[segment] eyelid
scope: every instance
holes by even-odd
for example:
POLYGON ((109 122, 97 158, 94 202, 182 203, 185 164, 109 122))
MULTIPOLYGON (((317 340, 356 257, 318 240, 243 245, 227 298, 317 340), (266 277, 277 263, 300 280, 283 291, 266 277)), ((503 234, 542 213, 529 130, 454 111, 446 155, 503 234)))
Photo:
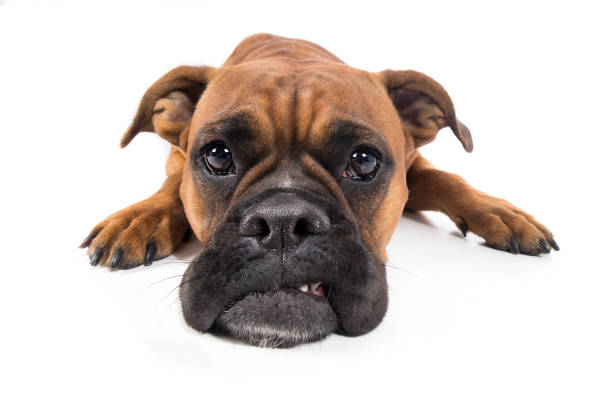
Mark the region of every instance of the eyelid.
POLYGON ((202 151, 208 148, 212 147, 216 145, 222 145, 227 147, 231 152, 231 149, 225 141, 221 139, 213 139, 209 141, 208 141, 201 146, 199 150, 202 151))
POLYGON ((363 150, 367 151, 371 153, 380 161, 382 160, 382 153, 375 147, 371 145, 367 144, 362 144, 357 146, 352 150, 351 155, 351 156, 355 153, 361 150, 363 150))

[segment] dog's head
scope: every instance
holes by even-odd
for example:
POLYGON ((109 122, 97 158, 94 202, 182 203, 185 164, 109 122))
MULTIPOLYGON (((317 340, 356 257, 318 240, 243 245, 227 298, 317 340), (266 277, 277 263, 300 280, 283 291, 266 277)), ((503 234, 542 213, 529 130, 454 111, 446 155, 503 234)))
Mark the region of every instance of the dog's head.
POLYGON ((140 130, 153 130, 185 152, 186 161, 181 186, 181 198, 191 227, 205 247, 190 265, 181 282, 180 296, 186 322, 198 331, 218 330, 257 345, 286 347, 322 338, 334 331, 348 335, 361 335, 378 326, 387 309, 386 258, 385 248, 407 201, 406 171, 417 147, 433 140, 441 127, 450 126, 467 151, 471 150, 471 139, 466 127, 456 120, 452 102, 442 87, 431 78, 413 71, 389 71, 371 73, 351 68, 318 47, 306 42, 309 58, 285 58, 286 53, 295 54, 303 48, 277 51, 274 58, 258 55, 256 50, 238 48, 222 68, 180 67, 166 74, 147 91, 132 125, 121 143, 125 146, 140 130))

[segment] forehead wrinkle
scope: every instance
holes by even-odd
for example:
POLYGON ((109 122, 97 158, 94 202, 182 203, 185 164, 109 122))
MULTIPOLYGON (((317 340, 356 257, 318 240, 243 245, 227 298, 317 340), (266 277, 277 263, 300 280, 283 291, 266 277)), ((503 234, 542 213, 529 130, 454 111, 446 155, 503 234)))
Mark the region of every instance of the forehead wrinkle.
POLYGON ((386 139, 374 128, 369 125, 355 119, 333 118, 327 124, 327 135, 329 138, 336 137, 340 138, 340 137, 344 138, 357 136, 361 140, 369 141, 376 145, 386 146, 386 139))
POLYGON ((266 117, 266 121, 269 126, 265 129, 270 143, 282 148, 290 147, 292 138, 295 132, 294 123, 296 79, 299 69, 295 64, 282 62, 260 61, 261 62, 247 64, 252 72, 242 72, 245 67, 235 67, 235 74, 242 73, 234 80, 240 84, 239 101, 247 99, 256 107, 258 112, 266 117))
POLYGON ((388 142, 384 136, 373 127, 365 123, 354 118, 348 119, 338 116, 330 118, 322 119, 313 124, 308 140, 312 146, 319 149, 323 146, 327 146, 344 141, 355 143, 364 143, 369 144, 382 150, 382 154, 390 151, 388 142))
POLYGON ((261 140, 266 142, 269 127, 270 129, 269 119, 265 113, 259 112, 261 111, 250 104, 247 106, 234 109, 226 109, 213 117, 203 125, 200 128, 196 133, 196 138, 219 137, 226 139, 232 144, 239 143, 252 142, 256 140, 261 140))
POLYGON ((286 74, 288 75, 275 77, 268 91, 270 104, 267 114, 269 115, 273 128, 272 136, 273 142, 278 150, 285 150, 289 151, 294 142, 296 128, 296 124, 299 120, 295 117, 296 113, 296 96, 297 88, 295 78, 290 74, 286 74))
POLYGON ((246 137, 252 137, 252 128, 257 127, 256 122, 251 113, 245 111, 241 112, 236 112, 228 113, 224 112, 218 115, 210 121, 206 122, 197 132, 197 135, 207 134, 223 136, 230 136, 237 134, 244 133, 246 137))
POLYGON ((318 114, 321 110, 318 102, 322 93, 322 92, 310 86, 301 86, 298 84, 295 95, 295 123, 296 121, 295 135, 296 141, 303 142, 313 137, 312 129, 316 124, 317 118, 322 116, 318 114))

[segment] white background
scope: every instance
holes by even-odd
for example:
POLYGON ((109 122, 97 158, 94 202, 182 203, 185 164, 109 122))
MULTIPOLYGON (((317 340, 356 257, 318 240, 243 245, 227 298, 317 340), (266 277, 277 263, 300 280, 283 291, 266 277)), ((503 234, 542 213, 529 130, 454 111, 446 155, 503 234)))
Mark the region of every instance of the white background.
POLYGON ((610 75, 610 14, 601 3, 577 2, 482 4, 421 2, 254 2, 193 8, 178 0, 171 8, 156 8, 160 1, 142 2, 135 8, 72 8, 65 2, 24 2, 48 4, 41 8, 0 8, 0 134, 2 145, 0 345, 1 406, 158 406, 171 404, 283 406, 342 405, 437 407, 610 407, 612 403, 612 281, 610 263, 610 75), (384 322, 372 333, 353 339, 334 335, 325 341, 288 350, 261 349, 194 332, 183 323, 175 289, 188 259, 199 250, 195 242, 154 266, 119 272, 90 267, 84 250, 76 248, 88 231, 107 215, 152 194, 162 182, 167 144, 152 134, 140 134, 125 151, 117 147, 144 90, 161 75, 178 64, 220 65, 243 37, 261 31, 307 39, 319 43, 353 66, 373 71, 389 68, 422 70, 442 83, 453 97, 459 118, 471 128, 475 149, 467 155, 447 128, 421 152, 440 168, 459 173, 479 189, 505 198, 534 215, 554 232, 562 252, 540 257, 517 256, 489 249, 476 237, 461 238, 450 221, 438 213, 402 219, 389 246, 390 307, 384 322))

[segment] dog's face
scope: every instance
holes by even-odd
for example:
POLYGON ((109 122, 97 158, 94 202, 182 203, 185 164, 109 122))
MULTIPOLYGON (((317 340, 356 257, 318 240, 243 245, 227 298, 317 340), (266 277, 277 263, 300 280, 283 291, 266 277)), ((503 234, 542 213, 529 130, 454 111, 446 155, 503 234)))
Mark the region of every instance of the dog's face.
POLYGON ((169 131, 163 132, 163 117, 158 115, 156 131, 184 150, 186 159, 180 193, 189 224, 205 247, 187 269, 179 290, 184 316, 189 325, 199 331, 218 330, 252 344, 285 347, 319 339, 335 331, 348 335, 360 335, 378 326, 387 309, 386 258, 385 248, 402 213, 407 198, 406 171, 417 147, 434 139, 439 129, 449 124, 468 151, 472 147, 468 131, 455 118, 451 100, 438 83, 415 71, 389 71, 373 74, 335 62, 313 60, 297 63, 281 59, 260 60, 214 69, 182 67, 166 75, 147 92, 130 131, 126 135, 124 145, 148 120, 165 111, 169 131))
POLYGON ((191 125, 186 164, 181 192, 190 223, 205 247, 186 272, 181 289, 181 298, 187 323, 202 332, 215 327, 250 342, 288 346, 320 338, 336 329, 349 335, 358 335, 370 331, 380 322, 386 310, 385 247, 398 220, 408 194, 405 179, 405 140, 400 122, 385 90, 371 74, 340 65, 303 67, 281 66, 275 63, 233 67, 217 74, 198 103, 191 125))

